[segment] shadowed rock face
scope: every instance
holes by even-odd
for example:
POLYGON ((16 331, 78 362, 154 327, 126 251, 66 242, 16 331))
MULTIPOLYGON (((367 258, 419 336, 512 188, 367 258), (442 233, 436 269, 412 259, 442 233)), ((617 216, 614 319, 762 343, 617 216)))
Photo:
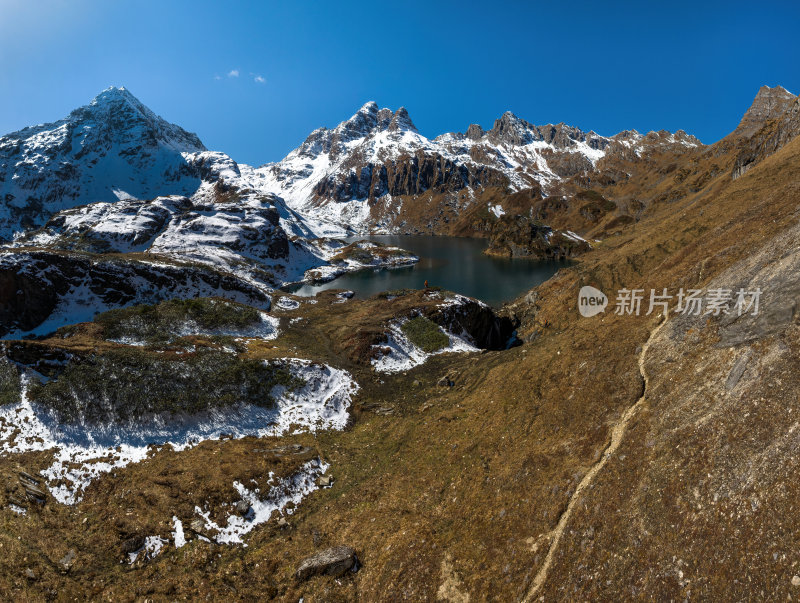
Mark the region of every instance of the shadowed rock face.
POLYGON ((464 298, 464 303, 434 310, 427 316, 432 320, 449 331, 458 334, 462 332, 468 335, 480 349, 498 350, 505 349, 508 345, 513 336, 517 323, 505 316, 498 316, 490 307, 471 299, 464 298))
POLYGON ((352 199, 368 199, 372 202, 385 195, 400 196, 416 196, 431 190, 437 192, 456 192, 468 187, 507 186, 509 181, 504 174, 486 166, 467 166, 438 155, 433 155, 417 152, 416 154, 382 164, 366 164, 352 171, 334 173, 319 181, 314 188, 314 194, 321 200, 328 199, 340 202, 345 202, 352 199))
POLYGON ((104 309, 136 303, 152 303, 166 299, 204 295, 215 295, 265 308, 269 307, 270 299, 265 291, 242 279, 201 266, 144 262, 120 257, 103 258, 88 254, 42 251, 7 253, 0 254, 0 337, 15 330, 28 331, 36 328, 56 312, 62 312, 66 315, 63 324, 91 319, 94 313, 104 309), (68 319, 74 313, 75 320, 68 319))
POLYGON ((21 273, 16 266, 8 266, 0 269, 0 326, 0 334, 4 335, 15 329, 29 330, 43 322, 54 310, 58 300, 58 290, 48 282, 44 282, 33 275, 21 273))

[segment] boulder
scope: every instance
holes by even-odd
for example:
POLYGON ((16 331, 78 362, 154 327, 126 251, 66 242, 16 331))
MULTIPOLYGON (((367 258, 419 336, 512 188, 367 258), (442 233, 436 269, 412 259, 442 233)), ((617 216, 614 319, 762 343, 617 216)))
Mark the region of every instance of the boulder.
POLYGON ((64 573, 68 572, 74 565, 77 553, 76 553, 75 549, 70 549, 63 558, 60 559, 58 563, 64 573))
POLYGON ((357 559, 355 550, 348 546, 341 545, 326 549, 307 558, 302 561, 296 572, 296 577, 300 580, 306 580, 314 576, 323 575, 338 577, 357 567, 357 559))
POLYGON ((269 459, 278 460, 288 458, 300 460, 308 460, 315 456, 315 452, 312 448, 298 444, 291 444, 283 446, 269 449, 255 449, 254 452, 263 452, 269 459))

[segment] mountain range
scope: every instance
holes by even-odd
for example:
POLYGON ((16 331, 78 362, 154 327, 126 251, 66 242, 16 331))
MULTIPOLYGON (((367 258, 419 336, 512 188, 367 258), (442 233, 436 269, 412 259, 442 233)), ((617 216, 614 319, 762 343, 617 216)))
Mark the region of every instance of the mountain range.
POLYGON ((170 195, 209 197, 208 184, 221 181, 224 185, 280 197, 276 204, 288 232, 316 235, 379 232, 446 231, 447 207, 468 210, 490 189, 511 193, 532 189, 550 197, 574 177, 601 171, 612 157, 636 160, 656 153, 677 152, 702 146, 698 140, 682 131, 641 134, 630 130, 608 138, 562 124, 535 126, 507 111, 488 132, 473 123, 464 133, 447 133, 430 140, 419 133, 404 107, 393 112, 370 102, 333 129, 319 128, 282 161, 253 168, 241 165, 222 153, 209 153, 197 136, 156 116, 125 88, 109 88, 61 121, 23 129, 0 138, 0 191, 4 200, 0 233, 7 241, 17 232, 43 226, 55 212, 90 203, 132 199, 143 200, 170 195), (414 224, 414 205, 429 204, 432 196, 439 196, 440 213, 425 224, 414 224))
POLYGON ((488 131, 472 123, 464 133, 447 133, 430 140, 419 133, 404 107, 393 111, 369 102, 333 129, 319 128, 283 160, 256 167, 240 164, 224 153, 208 151, 197 136, 159 117, 124 88, 111 88, 60 121, 29 127, 0 138, 0 234, 0 278, 6 284, 0 297, 0 331, 22 333, 36 329, 40 332, 89 315, 89 309, 156 300, 191 286, 207 294, 228 290, 234 299, 268 304, 271 289, 304 280, 327 278, 368 265, 397 265, 415 261, 413 255, 394 249, 354 261, 339 237, 374 233, 445 234, 488 237, 488 253, 507 256, 572 257, 637 220, 652 206, 692 192, 725 168, 738 177, 760 158, 780 147, 797 128, 797 97, 780 88, 762 88, 736 132, 710 147, 683 131, 639 133, 630 129, 608 138, 563 124, 536 126, 506 111, 488 131), (739 149, 730 169, 713 160, 733 144, 739 149), (690 176, 685 168, 675 172, 678 159, 703 168, 690 176), (142 274, 145 281, 159 285, 133 288, 125 284, 142 274), (774 132, 764 133, 758 129, 778 118, 774 132))

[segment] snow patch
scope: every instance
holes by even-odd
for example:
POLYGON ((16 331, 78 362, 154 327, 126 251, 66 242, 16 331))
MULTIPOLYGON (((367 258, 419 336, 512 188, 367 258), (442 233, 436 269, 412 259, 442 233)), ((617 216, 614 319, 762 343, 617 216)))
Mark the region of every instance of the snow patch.
POLYGON ((172 516, 174 530, 172 533, 175 549, 180 548, 185 545, 186 541, 185 535, 182 522, 176 516, 172 516))
POLYGON ((267 437, 329 429, 343 430, 347 422, 351 400, 360 387, 346 371, 300 359, 283 359, 295 376, 305 381, 305 385, 290 393, 284 386, 278 386, 272 391, 277 404, 272 408, 263 408, 247 404, 190 415, 156 416, 141 420, 142 424, 134 427, 120 426, 62 425, 49 411, 34 404, 27 397, 28 377, 23 377, 22 401, 0 407, 0 452, 8 454, 53 450, 53 463, 41 472, 53 497, 62 504, 75 504, 81 500, 84 489, 99 476, 145 459, 160 446, 168 444, 180 452, 205 440, 218 440, 224 433, 238 439, 246 436, 267 437))
POLYGON ((23 515, 21 516, 27 515, 27 510, 24 508, 12 503, 9 503, 8 508, 18 515, 23 515))
MULTIPOLYGON (((201 326, 191 319, 172 326, 171 333, 174 339, 196 335, 219 336, 228 336, 240 338, 247 338, 269 340, 274 340, 280 335, 279 328, 280 320, 264 312, 259 312, 259 322, 245 328, 221 328, 209 329, 201 326)), ((127 336, 116 339, 109 339, 109 341, 126 345, 139 346, 147 346, 147 341, 127 336)))
POLYGON ((158 536, 147 536, 143 546, 138 550, 128 554, 129 564, 134 564, 141 555, 144 559, 151 559, 156 557, 161 551, 163 547, 168 541, 158 536))
POLYGON ((210 511, 204 511, 197 506, 194 511, 204 520, 206 529, 216 534, 215 541, 222 544, 243 544, 243 536, 259 525, 267 522, 275 511, 283 515, 293 513, 287 506, 291 503, 296 507, 307 495, 318 489, 317 478, 328 470, 329 466, 318 458, 304 464, 299 471, 286 478, 277 479, 272 471, 269 475, 270 487, 264 498, 259 498, 260 493, 259 489, 250 490, 239 482, 233 484, 241 499, 250 504, 251 512, 245 517, 230 513, 224 526, 220 526, 210 519, 210 511))
POLYGON ((300 302, 285 296, 280 298, 276 303, 277 308, 284 310, 297 310, 300 306, 300 302))
POLYGON ((373 358, 371 363, 374 369, 379 372, 391 373, 407 370, 422 364, 431 356, 449 352, 472 352, 480 350, 466 340, 466 335, 458 336, 449 332, 440 326, 439 330, 449 337, 449 345, 432 353, 425 352, 413 344, 402 330, 402 325, 409 319, 406 318, 390 323, 387 342, 373 346, 380 354, 377 358, 373 358))
POLYGON ((505 212, 501 205, 497 204, 495 205, 491 205, 490 203, 489 207, 489 211, 493 214, 494 214, 496 218, 500 218, 501 216, 505 215, 505 212))
POLYGON ((563 231, 562 234, 564 237, 572 240, 578 242, 583 242, 589 244, 587 240, 582 237, 571 231, 563 231))

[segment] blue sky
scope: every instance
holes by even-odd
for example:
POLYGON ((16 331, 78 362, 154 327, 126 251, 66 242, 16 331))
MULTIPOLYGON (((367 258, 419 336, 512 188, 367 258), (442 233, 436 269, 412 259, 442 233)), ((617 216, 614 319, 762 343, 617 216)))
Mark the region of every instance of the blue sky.
POLYGON ((800 92, 800 3, 794 2, 481 2, 265 2, 38 0, 0 0, 0 134, 64 116, 110 85, 123 85, 161 116, 197 133, 208 147, 253 165, 280 159, 317 126, 334 126, 370 99, 390 108, 406 106, 421 133, 431 137, 446 131, 464 131, 471 122, 487 127, 507 109, 534 123, 564 122, 608 136, 624 129, 684 129, 711 143, 733 129, 761 85, 782 85, 794 93, 800 92))

